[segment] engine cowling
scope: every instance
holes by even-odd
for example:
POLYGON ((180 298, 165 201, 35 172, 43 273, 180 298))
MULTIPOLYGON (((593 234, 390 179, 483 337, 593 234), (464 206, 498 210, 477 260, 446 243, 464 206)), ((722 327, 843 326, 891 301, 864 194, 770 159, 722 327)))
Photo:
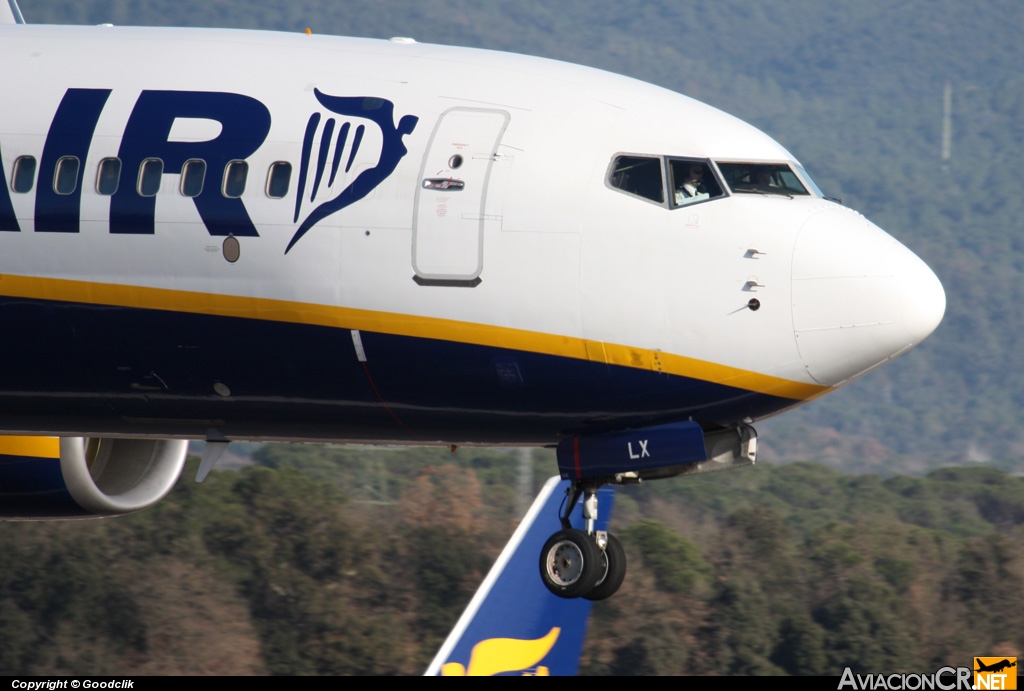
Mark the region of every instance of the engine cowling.
POLYGON ((121 515, 150 507, 167 495, 181 474, 187 454, 188 442, 183 440, 65 437, 16 437, 0 436, 0 518, 29 520, 78 518, 121 515))

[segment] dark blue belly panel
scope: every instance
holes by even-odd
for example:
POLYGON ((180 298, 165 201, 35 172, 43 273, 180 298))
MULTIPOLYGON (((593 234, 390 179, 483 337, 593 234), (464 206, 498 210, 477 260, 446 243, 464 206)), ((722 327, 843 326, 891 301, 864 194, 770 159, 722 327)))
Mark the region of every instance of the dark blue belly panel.
POLYGON ((209 426, 230 437, 381 440, 412 442, 555 443, 566 434, 594 432, 689 419, 712 424, 730 424, 748 417, 756 418, 792 405, 795 401, 696 379, 566 357, 426 338, 360 331, 366 362, 360 361, 349 329, 177 312, 0 297, 0 427, 6 430, 204 436, 209 426))

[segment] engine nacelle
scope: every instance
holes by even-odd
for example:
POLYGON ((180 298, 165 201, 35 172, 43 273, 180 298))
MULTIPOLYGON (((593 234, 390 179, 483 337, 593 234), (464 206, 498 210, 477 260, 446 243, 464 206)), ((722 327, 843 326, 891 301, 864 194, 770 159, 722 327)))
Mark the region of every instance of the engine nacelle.
POLYGON ((183 468, 187 454, 188 442, 184 440, 168 440, 70 437, 4 437, 0 438, 0 519, 63 519, 121 515, 150 507, 163 498, 173 488, 183 468))

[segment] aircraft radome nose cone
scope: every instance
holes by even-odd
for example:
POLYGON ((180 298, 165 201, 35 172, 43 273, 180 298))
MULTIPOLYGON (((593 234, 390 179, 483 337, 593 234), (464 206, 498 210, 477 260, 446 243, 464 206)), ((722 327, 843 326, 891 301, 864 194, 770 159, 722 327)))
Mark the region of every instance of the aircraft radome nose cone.
POLYGON ((855 212, 837 207, 813 215, 801 229, 794 248, 792 281, 794 330, 798 348, 807 371, 816 381, 829 386, 838 385, 916 346, 935 330, 943 317, 946 303, 944 291, 937 277, 924 262, 896 240, 855 212))
POLYGON ((904 325, 916 345, 931 335, 941 322, 946 308, 946 294, 936 274, 916 255, 910 254, 914 261, 908 261, 901 268, 900 275, 903 280, 903 288, 899 295, 903 309, 903 317, 904 325))

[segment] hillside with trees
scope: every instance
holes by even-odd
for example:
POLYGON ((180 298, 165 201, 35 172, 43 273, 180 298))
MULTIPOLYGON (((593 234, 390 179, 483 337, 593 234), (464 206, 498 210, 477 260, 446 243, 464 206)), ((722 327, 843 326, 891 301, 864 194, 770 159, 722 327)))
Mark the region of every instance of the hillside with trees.
MULTIPOLYGON (((417 674, 423 671, 514 527, 519 454, 467 449, 362 449, 316 446, 268 446, 257 454, 260 465, 237 471, 214 471, 203 486, 193 483, 194 458, 173 493, 154 509, 121 518, 73 522, 0 524, 0 670, 7 674, 417 674)), ((918 672, 969 663, 975 654, 1018 655, 1024 651, 1024 614, 1018 604, 1024 581, 1024 481, 994 469, 939 469, 922 478, 844 475, 820 465, 801 463, 778 467, 768 465, 646 484, 620 493, 611 524, 626 546, 631 571, 618 595, 594 606, 581 672, 592 674, 838 674, 847 665, 860 672, 918 672)), ((553 463, 547 451, 534 455, 536 487, 553 463)))
POLYGON ((1024 83, 1018 71, 1024 56, 1024 6, 1010 0, 986 3, 983 8, 951 0, 909 0, 899 3, 868 3, 846 0, 825 4, 808 0, 769 5, 727 0, 715 3, 570 1, 556 5, 530 0, 471 3, 464 0, 394 0, 378 3, 165 0, 22 0, 27 20, 42 23, 100 23, 257 28, 376 37, 411 36, 423 41, 515 51, 583 63, 656 83, 711 103, 764 129, 796 154, 828 195, 840 197, 904 242, 933 266, 947 288, 946 320, 923 346, 840 392, 764 425, 765 457, 780 460, 818 459, 856 472, 922 472, 937 466, 974 461, 1018 471, 1024 452, 1024 347, 1024 318, 1014 306, 1013 288, 1024 270, 1024 201, 1020 171, 1024 153, 1024 83), (947 80, 953 84, 953 147, 948 167, 940 159, 942 88, 947 80))

